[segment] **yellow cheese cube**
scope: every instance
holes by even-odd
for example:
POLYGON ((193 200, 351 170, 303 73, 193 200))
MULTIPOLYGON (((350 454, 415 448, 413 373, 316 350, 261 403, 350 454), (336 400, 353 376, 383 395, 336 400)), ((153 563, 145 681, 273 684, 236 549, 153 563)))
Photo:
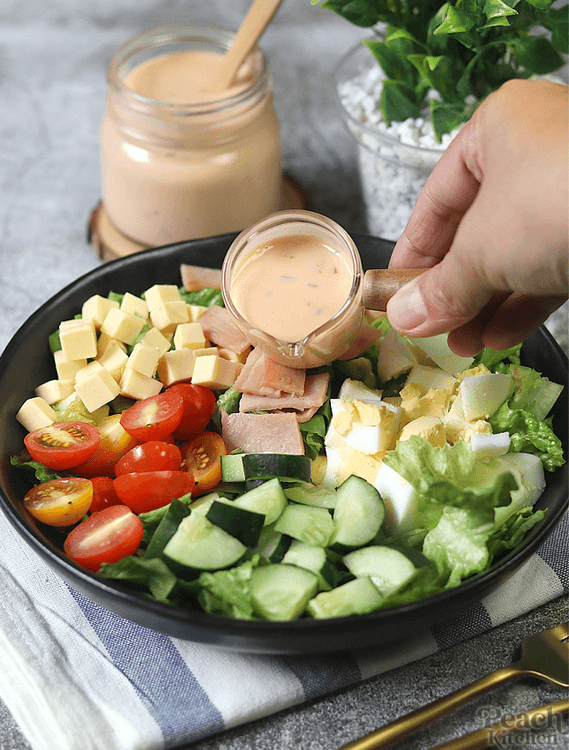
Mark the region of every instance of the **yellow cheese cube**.
POLYGON ((95 410, 108 403, 118 396, 120 391, 119 386, 112 376, 106 369, 99 365, 99 369, 93 368, 92 373, 76 382, 75 387, 75 391, 89 412, 94 412, 95 410))
POLYGON ((123 375, 120 382, 120 393, 125 396, 135 399, 140 400, 156 395, 162 390, 162 383, 156 379, 148 377, 129 368, 125 368, 123 375))
POLYGON ((145 321, 148 317, 148 305, 144 300, 126 291, 120 304, 120 309, 124 312, 142 317, 145 321))
POLYGON ((146 290, 144 294, 147 305, 150 312, 162 304, 166 302, 180 301, 180 295, 177 285, 157 284, 146 290))
POLYGON ((208 343, 201 325, 197 322, 189 322, 178 325, 175 331, 173 339, 174 345, 176 349, 188 348, 191 349, 201 349, 207 347, 208 343))
POLYGON ((152 323, 163 335, 173 334, 179 324, 189 323, 187 307, 183 301, 169 301, 161 304, 151 310, 150 315, 152 323))
POLYGON ((238 353, 231 350, 223 347, 219 347, 218 351, 219 355, 223 358, 237 363, 244 364, 247 358, 250 353, 251 349, 250 347, 246 349, 243 353, 238 353))
POLYGON ((218 347, 206 347, 204 348, 196 349, 192 349, 193 354, 195 359, 200 356, 218 355, 218 347))
POLYGON ((192 383, 216 390, 225 390, 234 384, 237 376, 237 364, 217 356, 201 356, 196 359, 192 379, 192 383))
POLYGON ((152 328, 142 337, 141 342, 147 345, 158 349, 160 358, 170 349, 171 341, 156 328, 152 328))
POLYGON ((97 330, 101 327, 102 323, 111 308, 119 308, 119 303, 115 300, 108 299, 99 295, 93 295, 82 305, 82 318, 92 322, 97 330))
POLYGON ((119 382, 128 360, 128 356, 119 344, 121 342, 117 342, 114 344, 110 344, 102 355, 98 359, 99 364, 107 370, 117 382, 119 382))
POLYGON ((188 313, 190 322, 196 322, 205 312, 208 308, 205 306, 187 304, 188 313))
POLYGON ((54 380, 48 381, 42 384, 35 389, 35 394, 51 405, 58 402, 72 394, 74 390, 74 379, 67 379, 65 380, 54 380))
POLYGON ((126 368, 132 369, 141 374, 151 377, 155 374, 160 357, 158 349, 154 347, 150 347, 143 343, 138 343, 134 348, 130 355, 126 364, 126 368))
POLYGON ((94 324, 90 321, 80 320, 61 321, 59 328, 59 335, 63 352, 66 359, 70 360, 87 359, 96 357, 97 353, 97 347, 96 334, 94 324))
POLYGON ((160 380, 166 387, 178 382, 188 381, 191 380, 194 369, 195 358, 192 350, 185 348, 184 349, 168 351, 161 357, 158 364, 157 373, 160 380))
POLYGON ((121 348, 123 352, 126 352, 127 347, 123 342, 116 339, 112 337, 105 333, 100 333, 97 342, 97 357, 99 358, 104 355, 104 354, 108 348, 116 345, 121 348))
POLYGON ((77 372, 75 379, 76 383, 97 373, 101 371, 103 368, 97 360, 94 360, 86 365, 86 366, 77 372))
POLYGON ((63 350, 59 350, 54 353, 54 360, 57 373, 59 380, 74 380, 78 371, 87 365, 87 359, 85 358, 77 360, 68 360, 65 356, 63 350))
POLYGON ((16 415, 16 419, 30 432, 40 428, 45 427, 57 421, 57 414, 47 402, 42 397, 35 397, 26 400, 16 415))
POLYGON ((119 309, 111 309, 105 318, 101 327, 102 332, 128 345, 132 345, 145 323, 143 319, 139 317, 123 311, 119 309))

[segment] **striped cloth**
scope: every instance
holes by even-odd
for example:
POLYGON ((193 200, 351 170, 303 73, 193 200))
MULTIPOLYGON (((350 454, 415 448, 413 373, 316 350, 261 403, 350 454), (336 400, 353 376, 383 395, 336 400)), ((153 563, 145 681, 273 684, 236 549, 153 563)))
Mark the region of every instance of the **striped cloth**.
POLYGON ((34 750, 156 750, 202 739, 227 729, 265 716, 418 659, 455 644, 531 610, 569 591, 569 516, 565 517, 551 537, 508 582, 461 616, 401 644, 333 654, 298 656, 265 656, 234 653, 167 637, 119 618, 71 589, 19 538, 0 513, 0 694, 34 750))

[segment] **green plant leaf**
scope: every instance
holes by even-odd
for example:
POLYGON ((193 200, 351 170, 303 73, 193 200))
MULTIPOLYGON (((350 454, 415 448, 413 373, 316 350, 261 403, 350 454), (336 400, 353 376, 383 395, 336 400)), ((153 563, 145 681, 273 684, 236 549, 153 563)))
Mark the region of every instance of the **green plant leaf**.
POLYGON ((368 28, 373 26, 383 19, 380 10, 377 5, 373 0, 348 0, 326 0, 320 7, 331 10, 344 18, 351 23, 355 25, 368 28))
POLYGON ((562 54, 566 54, 569 47, 569 15, 567 12, 567 6, 551 10, 548 15, 548 26, 551 31, 551 42, 555 49, 562 54))
POLYGON ((544 37, 531 36, 524 39, 517 39, 511 42, 511 48, 520 65, 530 72, 542 75, 552 72, 560 67, 563 63, 563 59, 549 40, 544 37))
POLYGON ((547 9, 552 5, 552 0, 527 0, 528 4, 536 8, 542 10, 547 9))
POLYGON ((514 8, 501 0, 486 0, 484 4, 484 13, 487 19, 492 19, 503 18, 507 16, 517 15, 518 13, 514 8))
POLYGON ((380 107, 384 118, 388 125, 393 121, 403 121, 409 117, 416 118, 420 116, 421 112, 421 102, 418 98, 417 93, 414 89, 399 81, 389 80, 384 81, 380 102, 380 107))
POLYGON ((483 31, 492 28, 499 27, 510 26, 510 23, 506 17, 497 17, 488 20, 488 21, 484 26, 478 27, 478 31, 483 31))
POLYGON ((475 21, 458 8, 449 5, 446 12, 444 20, 434 31, 434 35, 463 33, 467 32, 475 26, 475 21))
POLYGON ((370 50, 379 63, 387 78, 402 81, 412 87, 416 85, 418 78, 415 68, 410 62, 408 58, 414 47, 414 43, 406 38, 398 37, 384 42, 377 40, 366 40, 364 43, 370 50))
POLYGON ((441 142, 443 134, 449 133, 468 118, 463 105, 440 102, 433 100, 431 102, 431 118, 436 137, 441 142))

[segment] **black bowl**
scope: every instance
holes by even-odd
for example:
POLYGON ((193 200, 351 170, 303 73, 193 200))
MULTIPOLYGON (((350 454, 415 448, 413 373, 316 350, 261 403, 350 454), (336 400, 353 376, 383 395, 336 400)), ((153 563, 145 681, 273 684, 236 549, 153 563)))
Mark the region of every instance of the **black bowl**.
MULTIPOLYGON (((549 509, 545 520, 532 531, 522 546, 505 557, 490 570, 438 595, 403 606, 359 616, 329 620, 304 619, 288 623, 241 621, 215 617, 193 609, 176 609, 150 600, 118 583, 99 578, 77 566, 64 556, 54 541, 54 535, 43 531, 23 509, 22 498, 29 487, 22 472, 11 467, 9 457, 20 453, 25 430, 16 422, 15 414, 37 385, 54 377, 53 361, 47 345, 48 336, 56 329, 60 321, 74 316, 88 297, 96 293, 105 295, 110 291, 140 293, 155 283, 180 284, 180 266, 181 262, 218 268, 235 235, 225 235, 146 251, 103 265, 72 283, 34 313, 15 335, 0 359, 0 507, 17 531, 45 562, 75 589, 118 615, 171 636, 245 652, 268 653, 301 653, 338 650, 381 643, 410 636, 458 614, 497 587, 522 565, 550 535, 566 508, 568 499, 567 466, 548 475, 546 489, 536 507, 549 509)), ((546 330, 540 328, 523 346, 523 361, 556 382, 566 383, 568 371, 567 358, 546 330)), ((389 242, 356 234, 355 239, 365 268, 386 267, 393 245, 389 242)), ((562 438, 567 452, 567 392, 566 388, 554 409, 554 430, 562 438)))

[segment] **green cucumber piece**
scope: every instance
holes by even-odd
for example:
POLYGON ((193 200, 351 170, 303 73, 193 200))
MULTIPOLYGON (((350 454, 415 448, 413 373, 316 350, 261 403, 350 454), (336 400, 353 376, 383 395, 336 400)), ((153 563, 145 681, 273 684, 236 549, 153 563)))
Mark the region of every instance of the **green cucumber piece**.
POLYGON ((309 484, 303 484, 285 489, 285 494, 289 500, 301 504, 330 509, 335 509, 338 499, 337 493, 335 488, 326 487, 309 484))
POLYGON ((243 465, 243 458, 245 454, 230 454, 221 456, 221 476, 223 482, 244 482, 246 477, 243 465))
POLYGON ((275 525, 275 529, 302 542, 327 547, 334 530, 334 523, 328 509, 294 504, 289 504, 283 511, 275 525))
POLYGON ((361 577, 350 581, 329 591, 322 592, 308 602, 306 610, 313 617, 319 619, 348 616, 367 613, 379 609, 384 599, 370 579, 366 577, 361 577))
POLYGON ((280 563, 257 567, 252 572, 249 584, 251 599, 254 610, 259 616, 272 621, 288 621, 296 619, 302 615, 308 602, 316 595, 318 588, 318 579, 314 573, 295 566, 280 563))
POLYGON ((265 525, 269 525, 275 522, 287 505, 287 500, 283 490, 278 479, 275 478, 266 482, 238 497, 233 501, 236 506, 262 514, 265 516, 265 525))
POLYGON ((319 585, 319 590, 324 591, 329 590, 338 585, 342 575, 330 558, 325 548, 317 545, 309 544, 293 539, 288 549, 282 559, 283 563, 297 566, 315 573, 318 577, 319 585))
POLYGON ((291 537, 289 537, 275 530, 273 525, 263 527, 258 543, 253 551, 253 554, 258 554, 266 558, 271 562, 276 563, 281 562, 292 541, 291 537))
POLYGON ((306 482, 310 482, 311 472, 311 461, 308 457, 295 455, 274 453, 260 453, 256 454, 243 454, 243 465, 246 479, 269 479, 275 477, 285 482, 298 480, 306 482))
POLYGON ((177 499, 173 499, 170 503, 166 512, 156 528, 150 539, 144 554, 144 558, 160 557, 167 543, 175 532, 183 518, 189 516, 191 512, 189 507, 177 499))
POLYGON ((255 547, 258 543, 261 531, 265 521, 265 515, 237 506, 231 502, 226 502, 214 501, 207 512, 206 517, 209 521, 233 536, 248 547, 255 547))
POLYGON ((369 544, 374 540, 380 529, 385 517, 385 506, 376 488, 364 479, 353 474, 345 480, 337 489, 337 503, 333 513, 334 525, 334 534, 331 543, 331 547, 339 551, 346 551, 369 544))
POLYGON ((419 568, 430 563, 425 556, 415 550, 407 550, 378 545, 360 548, 342 557, 347 569, 357 578, 362 577, 369 577, 382 596, 385 597, 399 590, 413 578, 419 568))
POLYGON ((174 572, 186 569, 190 571, 215 570, 224 569, 235 565, 240 561, 247 549, 245 545, 237 539, 209 521, 204 515, 192 513, 182 520, 177 529, 164 548, 162 556, 167 565, 171 564, 174 572))

